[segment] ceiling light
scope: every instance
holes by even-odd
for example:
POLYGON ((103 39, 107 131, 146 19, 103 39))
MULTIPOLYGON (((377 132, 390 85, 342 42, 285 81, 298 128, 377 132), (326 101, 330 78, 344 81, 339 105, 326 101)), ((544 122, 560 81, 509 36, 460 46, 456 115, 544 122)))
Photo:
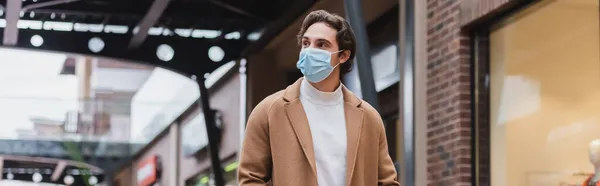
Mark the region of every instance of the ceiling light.
POLYGON ((37 183, 41 182, 43 178, 41 174, 39 173, 34 173, 32 177, 33 182, 37 183))
POLYGON ((225 54, 222 48, 217 46, 213 46, 209 48, 208 53, 209 58, 214 62, 221 62, 219 61, 223 60, 225 54))
POLYGON ((90 176, 89 180, 88 178, 88 183, 92 185, 94 185, 98 183, 98 179, 94 176, 90 176))
POLYGON ((95 37, 89 40, 88 45, 89 50, 95 53, 102 51, 105 46, 105 44, 103 40, 99 38, 95 37))
POLYGON ((157 52, 156 54, 159 59, 166 62, 172 60, 172 59, 174 56, 174 49, 170 46, 166 44, 162 44, 157 48, 157 52))
POLYGON ((73 176, 69 175, 66 175, 63 180, 66 185, 70 185, 74 183, 74 179, 73 176))
POLYGON ((39 47, 44 43, 44 39, 40 36, 39 35, 35 35, 31 37, 30 42, 34 47, 39 47))

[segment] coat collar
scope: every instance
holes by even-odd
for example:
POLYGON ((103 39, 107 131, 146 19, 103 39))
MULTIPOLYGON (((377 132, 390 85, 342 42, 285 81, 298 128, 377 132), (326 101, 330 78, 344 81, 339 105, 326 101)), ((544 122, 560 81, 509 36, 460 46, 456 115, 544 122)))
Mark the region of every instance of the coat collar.
MULTIPOLYGON (((301 84, 304 78, 299 78, 296 82, 289 86, 285 89, 283 99, 287 102, 292 102, 299 99, 300 94, 300 90, 301 84)), ((348 103, 353 106, 358 107, 361 105, 362 101, 353 93, 349 90, 343 85, 342 86, 342 90, 344 102, 348 103)))
MULTIPOLYGON (((283 98, 285 102, 285 110, 295 134, 312 169, 314 176, 317 177, 316 170, 316 164, 311 132, 309 127, 308 120, 303 107, 299 99, 300 93, 300 88, 303 78, 301 78, 286 88, 283 98)), ((363 110, 360 106, 362 102, 359 98, 355 96, 352 92, 342 85, 342 90, 343 94, 347 136, 346 182, 348 185, 352 179, 360 139, 363 125, 363 110)))

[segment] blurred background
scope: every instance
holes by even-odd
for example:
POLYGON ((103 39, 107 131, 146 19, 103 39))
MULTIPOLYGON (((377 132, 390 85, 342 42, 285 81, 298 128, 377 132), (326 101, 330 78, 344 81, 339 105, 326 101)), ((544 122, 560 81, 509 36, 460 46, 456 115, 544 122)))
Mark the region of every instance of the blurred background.
POLYGON ((355 32, 358 45, 353 71, 343 77, 343 84, 378 110, 384 122, 391 156, 404 186, 462 186, 509 186, 580 185, 589 177, 597 173, 588 159, 588 143, 600 137, 600 76, 600 1, 594 0, 314 0, 0 0, 0 147, 0 186, 58 185, 151 186, 235 186, 238 157, 248 115, 262 99, 294 82, 303 75, 295 68, 299 50, 296 37, 305 14, 321 9, 346 17, 355 32))

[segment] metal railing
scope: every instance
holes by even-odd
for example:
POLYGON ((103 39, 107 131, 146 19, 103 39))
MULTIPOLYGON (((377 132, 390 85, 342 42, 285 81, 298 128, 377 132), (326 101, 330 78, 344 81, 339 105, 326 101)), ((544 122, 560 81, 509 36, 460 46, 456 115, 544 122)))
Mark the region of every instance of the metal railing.
POLYGON ((177 102, 132 102, 132 97, 120 97, 116 96, 111 98, 79 99, 36 98, 18 97, 0 97, 0 124, 7 131, 0 133, 0 139, 44 140, 59 141, 77 141, 129 143, 144 143, 150 140, 172 122, 176 116, 189 107, 193 103, 177 102), (138 139, 141 135, 144 139, 138 139))

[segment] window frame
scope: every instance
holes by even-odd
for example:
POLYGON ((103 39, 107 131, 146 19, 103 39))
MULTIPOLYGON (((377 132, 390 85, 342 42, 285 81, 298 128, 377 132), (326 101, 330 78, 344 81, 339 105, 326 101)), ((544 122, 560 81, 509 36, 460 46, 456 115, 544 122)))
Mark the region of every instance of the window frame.
POLYGON ((471 153, 472 175, 473 179, 472 186, 490 186, 493 178, 491 174, 491 141, 490 116, 491 118, 490 89, 489 79, 490 77, 490 35, 492 31, 498 29, 498 25, 502 25, 518 14, 533 6, 552 1, 536 0, 523 0, 521 1, 514 1, 507 3, 507 5, 494 12, 493 12, 470 25, 466 25, 463 30, 469 33, 471 41, 471 80, 471 110, 471 121, 473 121, 471 127, 472 134, 471 143, 471 153))

